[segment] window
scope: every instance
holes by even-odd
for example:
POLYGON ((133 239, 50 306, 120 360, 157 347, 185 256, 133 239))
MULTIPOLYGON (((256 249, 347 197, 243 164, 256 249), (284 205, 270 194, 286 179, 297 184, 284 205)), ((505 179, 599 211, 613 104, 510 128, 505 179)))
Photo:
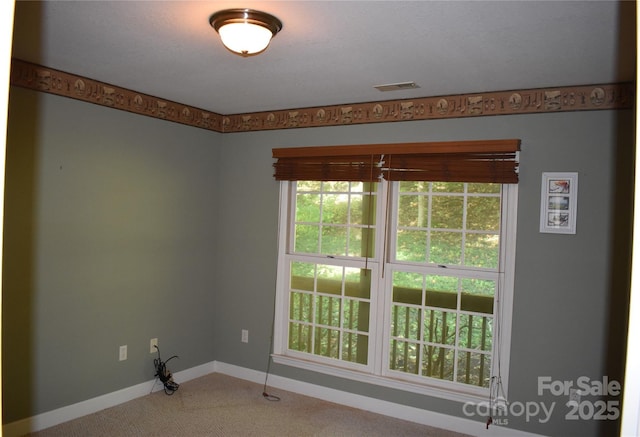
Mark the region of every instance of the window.
POLYGON ((499 282, 500 226, 502 187, 498 184, 418 182, 401 182, 394 191, 392 249, 388 265, 391 294, 389 369, 390 373, 399 372, 488 388, 490 382, 496 288, 499 282))
POLYGON ((369 257, 375 258, 375 238, 376 234, 375 217, 378 196, 376 183, 348 182, 302 182, 291 184, 292 208, 293 216, 288 227, 290 246, 286 257, 288 310, 288 352, 294 356, 304 357, 301 353, 366 366, 370 360, 368 352, 370 337, 369 326, 371 317, 373 274, 378 275, 377 265, 368 262, 369 257))
MULTIPOLYGON (((515 207, 518 186, 512 183, 408 180, 390 177, 388 161, 382 156, 342 160, 351 169, 356 161, 362 163, 361 168, 346 178, 363 180, 298 180, 289 173, 281 188, 281 211, 274 361, 374 383, 460 400, 488 395, 497 383, 506 393, 515 239, 515 207)), ((314 172, 315 179, 328 172, 314 172)))

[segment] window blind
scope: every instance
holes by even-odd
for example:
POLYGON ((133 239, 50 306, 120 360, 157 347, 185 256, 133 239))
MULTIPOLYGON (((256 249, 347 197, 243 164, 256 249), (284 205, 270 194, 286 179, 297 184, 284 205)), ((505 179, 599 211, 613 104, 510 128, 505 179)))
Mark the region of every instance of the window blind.
POLYGON ((320 156, 282 157, 274 164, 275 170, 275 179, 280 180, 303 180, 326 181, 354 181, 373 182, 379 180, 381 174, 380 157, 373 155, 362 155, 360 156, 320 156))
POLYGON ((520 140, 516 139, 470 141, 381 144, 288 148, 274 148, 271 155, 278 160, 274 163, 276 180, 356 181, 373 182, 382 179, 393 181, 445 181, 488 183, 518 183, 518 152, 520 148, 520 140))

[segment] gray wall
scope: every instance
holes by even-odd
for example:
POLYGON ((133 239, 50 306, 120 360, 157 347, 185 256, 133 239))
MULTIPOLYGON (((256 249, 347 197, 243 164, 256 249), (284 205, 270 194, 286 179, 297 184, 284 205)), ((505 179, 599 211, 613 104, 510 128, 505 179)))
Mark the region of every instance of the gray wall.
MULTIPOLYGON (((142 382, 152 378, 148 340, 158 336, 163 353, 181 355, 171 369, 175 371, 216 360, 265 372, 269 358, 277 251, 278 183, 273 180, 271 147, 392 142, 522 138, 515 295, 509 397, 511 401, 559 403, 549 424, 508 418, 512 427, 556 436, 614 434, 617 423, 564 420, 564 399, 537 396, 537 376, 573 380, 580 376, 621 378, 627 307, 630 227, 629 215, 634 115, 629 111, 601 111, 408 122, 221 135, 29 91, 12 89, 7 169, 3 322, 5 423, 142 382), (541 172, 546 171, 578 171, 580 176, 577 235, 558 235, 538 233, 541 172), (129 360, 117 362, 118 345, 129 344, 129 360), (240 329, 250 330, 250 342, 240 343, 240 329)), ((349 381, 272 364, 274 374, 464 418, 460 404, 349 381)))
POLYGON ((153 379, 153 357, 149 352, 149 339, 157 337, 164 360, 175 353, 181 357, 171 362, 171 371, 180 371, 215 359, 212 343, 215 306, 219 193, 219 134, 40 93, 12 87, 10 97, 4 240, 3 313, 3 382, 5 423, 51 410, 153 379), (128 360, 118 361, 119 345, 128 345, 128 360))
MULTIPOLYGON (((568 399, 537 395, 537 376, 550 376, 554 379, 575 380, 582 375, 596 380, 607 374, 611 379, 621 379, 627 306, 629 265, 629 211, 633 141, 633 114, 628 110, 477 118, 236 134, 225 136, 220 160, 226 164, 220 173, 229 188, 219 194, 224 208, 220 217, 220 248, 223 254, 217 303, 222 312, 217 313, 215 347, 217 360, 266 371, 274 298, 278 202, 278 185, 272 178, 271 147, 368 143, 513 138, 522 138, 519 194, 515 292, 509 398, 511 402, 557 402, 552 419, 546 424, 509 417, 510 426, 542 434, 562 436, 614 435, 618 422, 564 421, 568 399), (540 234, 539 229, 540 181, 544 171, 580 172, 577 235, 540 234), (250 344, 239 342, 241 328, 250 329, 250 344), (245 173, 236 170, 246 163, 250 166, 245 173)), ((456 416, 464 417, 460 404, 343 380, 274 364, 272 373, 322 385, 456 416)))

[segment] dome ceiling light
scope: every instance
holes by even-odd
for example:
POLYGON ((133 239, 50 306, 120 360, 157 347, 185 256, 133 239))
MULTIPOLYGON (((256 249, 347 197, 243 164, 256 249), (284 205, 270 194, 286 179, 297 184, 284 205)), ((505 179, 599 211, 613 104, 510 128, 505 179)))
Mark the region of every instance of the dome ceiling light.
POLYGON ((268 46, 271 40, 282 28, 282 24, 280 20, 273 16, 267 13, 250 9, 229 9, 216 12, 210 18, 210 24, 218 33, 225 47, 231 51, 244 57, 255 55, 264 51, 268 46))

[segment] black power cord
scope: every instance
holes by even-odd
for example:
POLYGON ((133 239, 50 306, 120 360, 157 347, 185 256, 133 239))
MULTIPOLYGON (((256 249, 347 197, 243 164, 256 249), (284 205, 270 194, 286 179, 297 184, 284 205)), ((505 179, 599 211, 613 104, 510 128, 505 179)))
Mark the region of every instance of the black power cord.
POLYGON ((156 370, 156 382, 158 378, 164 384, 164 390, 167 395, 171 395, 179 389, 179 384, 174 381, 173 380, 171 372, 166 368, 166 364, 173 358, 178 358, 177 354, 162 362, 159 349, 157 345, 153 345, 156 349, 158 354, 158 358, 154 359, 154 366, 156 370))

